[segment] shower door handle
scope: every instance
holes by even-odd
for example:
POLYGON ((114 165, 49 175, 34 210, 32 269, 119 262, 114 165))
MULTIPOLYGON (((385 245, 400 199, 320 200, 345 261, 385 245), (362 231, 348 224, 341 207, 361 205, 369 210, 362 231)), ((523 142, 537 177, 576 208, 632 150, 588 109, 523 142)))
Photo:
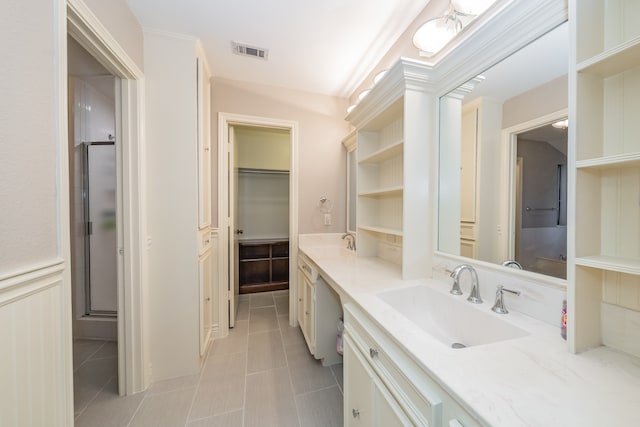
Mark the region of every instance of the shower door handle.
POLYGON ((88 221, 87 224, 87 235, 89 235, 89 236, 93 234, 93 225, 92 221, 88 221))

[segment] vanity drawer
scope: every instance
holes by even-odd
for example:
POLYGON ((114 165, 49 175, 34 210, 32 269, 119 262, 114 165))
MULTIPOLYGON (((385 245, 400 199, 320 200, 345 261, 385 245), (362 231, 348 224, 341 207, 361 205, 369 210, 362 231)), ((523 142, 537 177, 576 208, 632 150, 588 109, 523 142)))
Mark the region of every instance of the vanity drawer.
POLYGON ((431 386, 432 381, 420 368, 381 331, 370 321, 357 313, 348 303, 345 307, 345 332, 368 361, 380 379, 400 405, 415 425, 441 426, 442 417, 442 400, 431 386))

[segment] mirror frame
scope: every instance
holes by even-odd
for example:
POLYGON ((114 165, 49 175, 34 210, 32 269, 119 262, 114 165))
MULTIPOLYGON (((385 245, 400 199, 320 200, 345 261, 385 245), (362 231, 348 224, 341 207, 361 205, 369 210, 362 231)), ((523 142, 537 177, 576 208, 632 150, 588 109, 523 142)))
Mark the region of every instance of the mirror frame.
MULTIPOLYGON (((351 209, 351 184, 355 184, 354 193, 357 199, 358 190, 357 189, 358 183, 357 176, 354 176, 353 182, 352 182, 351 169, 349 158, 350 155, 356 156, 357 144, 357 132, 354 130, 347 135, 342 141, 342 143, 346 150, 346 231, 355 235, 356 235, 356 227, 350 228, 350 219, 352 214, 351 209)), ((356 218, 355 222, 354 226, 358 223, 356 218)), ((357 158, 356 160, 356 167, 357 165, 357 158)))
MULTIPOLYGON (((434 211, 437 221, 433 224, 435 237, 433 251, 434 257, 458 263, 467 263, 491 271, 519 279, 533 281, 543 285, 566 290, 567 280, 528 271, 509 268, 498 264, 441 252, 438 248, 438 218, 440 195, 439 182, 440 170, 439 160, 440 152, 440 99, 533 41, 567 21, 568 17, 566 0, 541 0, 534 2, 523 0, 512 0, 490 19, 489 24, 478 28, 467 34, 447 56, 436 60, 434 66, 437 102, 436 138, 437 152, 435 156, 436 200, 434 211)), ((568 259, 573 250, 568 247, 568 259)))

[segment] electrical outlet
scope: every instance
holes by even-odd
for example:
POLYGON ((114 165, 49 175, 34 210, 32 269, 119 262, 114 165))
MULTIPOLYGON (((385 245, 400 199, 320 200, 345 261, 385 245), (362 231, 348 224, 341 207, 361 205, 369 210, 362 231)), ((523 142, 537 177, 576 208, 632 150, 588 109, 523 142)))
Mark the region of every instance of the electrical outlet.
POLYGON ((332 219, 331 218, 331 214, 329 213, 325 213, 324 216, 324 225, 326 226, 330 226, 331 224, 332 219))

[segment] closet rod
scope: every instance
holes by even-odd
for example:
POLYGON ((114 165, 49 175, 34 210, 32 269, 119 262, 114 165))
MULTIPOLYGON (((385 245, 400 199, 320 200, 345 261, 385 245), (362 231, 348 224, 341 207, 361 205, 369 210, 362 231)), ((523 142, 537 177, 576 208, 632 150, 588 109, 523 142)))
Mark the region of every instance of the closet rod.
POLYGON ((239 168, 238 171, 239 173, 256 174, 279 174, 288 175, 290 171, 284 170, 274 170, 264 169, 244 168, 239 168))

